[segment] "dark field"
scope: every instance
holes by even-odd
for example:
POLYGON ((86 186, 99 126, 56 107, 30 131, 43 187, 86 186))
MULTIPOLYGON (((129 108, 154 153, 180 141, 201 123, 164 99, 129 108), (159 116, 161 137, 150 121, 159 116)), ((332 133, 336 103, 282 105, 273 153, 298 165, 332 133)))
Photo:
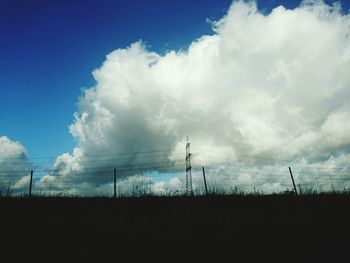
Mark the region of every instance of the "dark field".
POLYGON ((308 196, 273 195, 269 196, 230 196, 186 197, 151 197, 116 199, 102 198, 5 198, 0 198, 1 251, 0 260, 6 257, 19 258, 32 261, 40 259, 49 262, 55 259, 67 260, 74 259, 78 260, 95 259, 99 262, 106 262, 105 258, 126 262, 135 259, 161 261, 165 262, 177 260, 198 262, 203 259, 218 262, 244 262, 248 261, 261 262, 350 262, 350 195, 314 195, 308 196), (124 261, 125 256, 130 260, 124 261))

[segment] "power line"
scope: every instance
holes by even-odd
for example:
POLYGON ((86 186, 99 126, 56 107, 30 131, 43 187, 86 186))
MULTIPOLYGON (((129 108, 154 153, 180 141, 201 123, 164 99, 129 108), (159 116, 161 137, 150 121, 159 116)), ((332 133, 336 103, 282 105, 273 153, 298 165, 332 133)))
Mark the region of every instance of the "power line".
MULTIPOLYGON (((154 150, 148 151, 130 152, 124 152, 107 154, 89 155, 84 155, 83 159, 84 157, 89 158, 103 156, 117 156, 122 155, 141 154, 155 153, 162 152, 170 152, 173 150, 171 149, 165 149, 161 150, 154 150)), ((58 155, 60 156, 46 156, 34 157, 30 157, 30 159, 56 159, 63 155, 58 155)), ((28 160, 28 158, 26 156, 25 158, 21 157, 0 157, 0 159, 11 159, 28 160)))

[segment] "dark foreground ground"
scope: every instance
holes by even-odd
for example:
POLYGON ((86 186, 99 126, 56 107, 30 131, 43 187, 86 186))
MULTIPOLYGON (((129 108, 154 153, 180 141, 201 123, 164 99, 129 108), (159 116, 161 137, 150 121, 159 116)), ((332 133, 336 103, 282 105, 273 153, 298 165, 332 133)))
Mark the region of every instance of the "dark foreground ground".
POLYGON ((183 197, 153 197, 114 199, 95 198, 91 199, 67 198, 26 198, 0 199, 0 253, 0 262, 12 262, 20 258, 30 262, 40 260, 51 262, 56 259, 66 262, 74 258, 79 261, 94 259, 98 262, 117 261, 128 262, 140 258, 143 262, 154 261, 168 262, 175 260, 198 262, 204 259, 215 262, 350 262, 350 195, 279 196, 216 196, 187 198, 183 197), (12 261, 2 261, 6 257, 12 257, 12 261))

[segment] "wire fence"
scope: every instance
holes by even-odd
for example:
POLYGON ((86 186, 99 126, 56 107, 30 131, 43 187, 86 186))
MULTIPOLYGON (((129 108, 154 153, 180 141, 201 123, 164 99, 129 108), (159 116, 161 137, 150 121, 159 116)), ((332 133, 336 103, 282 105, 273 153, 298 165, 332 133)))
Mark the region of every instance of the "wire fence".
MULTIPOLYGON (((144 165, 133 168, 118 168, 106 167, 92 168, 63 174, 57 171, 35 170, 11 171, 13 172, 0 171, 0 196, 23 196, 27 195, 38 196, 74 196, 89 197, 93 196, 116 197, 122 197, 156 195, 164 196, 187 195, 185 184, 186 180, 184 167, 172 166, 172 167, 144 165)), ((295 169, 294 173, 295 184, 294 188, 287 166, 273 167, 211 166, 204 168, 200 167, 192 167, 192 178, 194 195, 217 194, 256 194, 289 193, 307 194, 325 192, 348 192, 350 188, 350 173, 339 168, 311 170, 295 169)))
MULTIPOLYGON (((30 162, 25 156, 17 157, 0 158, 0 196, 21 196, 25 195, 46 196, 99 196, 114 197, 160 195, 172 196, 177 195, 186 195, 186 178, 184 153, 175 153, 170 149, 155 149, 157 150, 120 153, 102 153, 77 157, 70 163, 57 157, 33 157, 30 162)), ((306 194, 324 192, 348 192, 350 188, 350 165, 345 161, 338 163, 331 162, 315 163, 307 163, 301 160, 297 162, 281 158, 256 156, 247 155, 228 152, 213 151, 209 149, 195 148, 195 152, 191 153, 192 163, 192 177, 193 191, 195 195, 216 194, 256 194, 291 193, 306 194), (292 172, 287 168, 292 166, 292 172)))

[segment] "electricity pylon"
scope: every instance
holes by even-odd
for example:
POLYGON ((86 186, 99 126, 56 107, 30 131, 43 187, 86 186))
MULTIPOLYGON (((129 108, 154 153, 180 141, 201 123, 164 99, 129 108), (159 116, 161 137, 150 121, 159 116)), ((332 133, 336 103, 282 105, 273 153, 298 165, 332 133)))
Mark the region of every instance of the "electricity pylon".
POLYGON ((186 165, 186 193, 188 196, 192 196, 193 194, 192 184, 191 167, 191 158, 190 143, 188 138, 187 136, 186 149, 186 159, 185 157, 186 165))

